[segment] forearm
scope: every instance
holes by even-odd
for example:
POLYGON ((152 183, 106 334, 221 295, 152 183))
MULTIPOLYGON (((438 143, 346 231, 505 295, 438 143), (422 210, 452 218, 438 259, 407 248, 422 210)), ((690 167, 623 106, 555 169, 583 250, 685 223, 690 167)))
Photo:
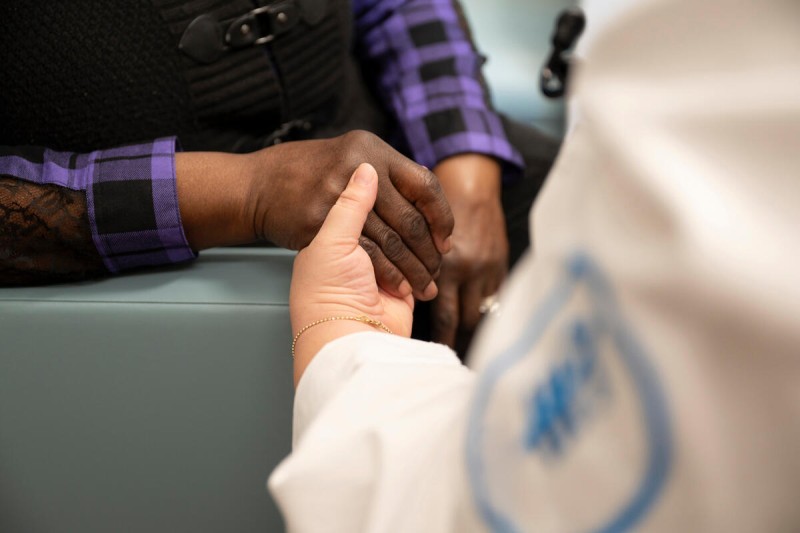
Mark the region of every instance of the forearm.
POLYGON ((394 517, 390 522, 396 531, 429 531, 431 524, 430 515, 401 512, 409 503, 397 494, 415 495, 414 501, 434 502, 426 507, 447 511, 460 493, 456 490, 441 490, 448 472, 459 460, 458 448, 462 417, 473 381, 471 374, 446 347, 378 333, 347 336, 326 345, 306 374, 295 395, 293 422, 293 452, 271 476, 268 488, 295 531, 351 532, 363 529, 363 517, 375 515, 376 502, 390 502, 392 509, 382 507, 382 511, 394 517), (420 479, 435 479, 436 483, 420 483, 420 479), (403 465, 400 469, 392 460, 398 460, 403 465))
POLYGON ((101 150, 89 153, 60 152, 41 147, 0 147, 0 170, 4 183, 0 204, 6 215, 2 220, 2 240, 0 244, 0 284, 44 283, 84 279, 106 273, 144 266, 183 261, 195 257, 183 235, 175 190, 174 159, 175 141, 171 137, 138 144, 101 150))
POLYGON ((391 2, 376 0, 360 0, 357 12, 357 34, 363 55, 377 73, 379 91, 387 106, 393 110, 404 132, 414 159, 430 168, 446 158, 461 153, 481 153, 503 161, 505 174, 509 179, 518 174, 523 164, 520 154, 509 142, 499 117, 491 108, 485 84, 481 75, 482 58, 471 39, 470 33, 455 1, 419 0, 398 0, 391 2), (386 35, 407 33, 403 37, 389 40, 386 35))
POLYGON ((0 177, 0 272, 0 286, 12 286, 74 281, 100 276, 107 272, 102 260, 94 246, 86 214, 86 202, 82 193, 50 184, 36 184, 5 175, 0 177))
POLYGON ((45 148, 7 147, 0 154, 0 209, 3 213, 3 230, 0 242, 0 282, 6 285, 78 280, 132 267, 170 263, 190 258, 191 252, 216 246, 246 243, 256 240, 253 218, 254 203, 248 197, 258 164, 256 156, 219 153, 173 153, 175 141, 163 140, 145 144, 84 154, 57 152, 45 148))

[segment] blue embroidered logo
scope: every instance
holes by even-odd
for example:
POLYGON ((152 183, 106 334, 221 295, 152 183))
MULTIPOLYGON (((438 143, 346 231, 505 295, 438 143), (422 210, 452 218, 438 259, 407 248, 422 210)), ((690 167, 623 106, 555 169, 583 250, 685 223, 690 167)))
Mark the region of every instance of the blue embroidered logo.
POLYGON ((538 451, 555 455, 560 454, 569 438, 575 436, 578 430, 578 425, 595 411, 609 393, 600 368, 594 334, 585 320, 577 320, 570 329, 567 351, 563 359, 550 373, 549 379, 535 388, 529 400, 528 413, 528 428, 524 435, 523 447, 530 452, 538 451))
POLYGON ((665 485, 672 459, 670 426, 666 403, 660 382, 646 355, 619 312, 611 289, 597 267, 583 254, 576 254, 568 263, 564 282, 556 288, 527 321, 527 326, 512 346, 493 360, 480 376, 468 421, 466 449, 468 473, 476 506, 487 525, 495 532, 518 532, 522 529, 502 511, 502 496, 494 498, 488 482, 488 470, 493 463, 486 446, 485 423, 487 411, 499 381, 528 356, 546 332, 551 332, 555 318, 568 318, 565 341, 559 345, 561 350, 544 377, 534 383, 525 400, 526 421, 519 441, 524 452, 555 461, 568 454, 570 444, 579 440, 582 428, 601 415, 603 407, 611 400, 611 391, 599 347, 602 342, 607 346, 607 357, 616 357, 641 406, 646 458, 641 477, 634 491, 603 525, 592 529, 590 533, 617 533, 630 530, 644 517, 665 485), (588 297, 588 315, 570 318, 563 313, 574 296, 583 289, 588 297))

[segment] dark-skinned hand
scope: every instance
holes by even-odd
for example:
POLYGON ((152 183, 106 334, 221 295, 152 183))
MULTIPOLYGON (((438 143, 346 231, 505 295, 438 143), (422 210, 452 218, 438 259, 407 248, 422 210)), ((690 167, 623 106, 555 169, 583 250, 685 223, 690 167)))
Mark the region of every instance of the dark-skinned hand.
POLYGON ((438 283, 439 293, 432 306, 432 339, 458 349, 457 338, 470 338, 481 318, 479 309, 482 299, 497 292, 507 273, 509 246, 506 233, 505 221, 501 200, 501 173, 499 164, 493 159, 479 154, 462 154, 445 159, 434 168, 453 212, 455 223, 452 239, 452 251, 444 258, 438 283))
POLYGON ((362 163, 370 163, 378 173, 378 196, 374 207, 367 218, 360 242, 372 260, 379 285, 385 290, 401 298, 410 294, 421 300, 431 300, 438 292, 435 280, 439 273, 443 254, 451 248, 449 238, 453 229, 453 217, 437 178, 427 169, 403 156, 373 134, 356 130, 332 139, 290 142, 245 155, 206 153, 183 153, 176 156, 179 202, 187 239, 195 249, 262 239, 290 249, 300 250, 311 242, 357 167, 362 163))

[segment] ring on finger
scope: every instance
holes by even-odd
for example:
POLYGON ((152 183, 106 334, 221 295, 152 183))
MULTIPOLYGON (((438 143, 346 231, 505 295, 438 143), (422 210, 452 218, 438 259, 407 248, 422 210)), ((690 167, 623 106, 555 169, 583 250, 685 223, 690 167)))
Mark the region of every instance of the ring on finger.
POLYGON ((479 313, 483 315, 495 313, 499 311, 500 307, 500 302, 497 293, 496 293, 482 299, 479 308, 479 313))

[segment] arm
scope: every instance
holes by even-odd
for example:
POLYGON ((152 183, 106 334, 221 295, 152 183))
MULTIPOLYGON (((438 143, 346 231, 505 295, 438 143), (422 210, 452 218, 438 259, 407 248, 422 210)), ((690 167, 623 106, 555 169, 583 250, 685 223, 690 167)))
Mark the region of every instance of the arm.
POLYGON ((483 60, 476 50, 458 4, 452 0, 355 0, 354 5, 359 51, 376 75, 376 81, 380 95, 399 122, 415 160, 430 168, 449 157, 465 153, 479 153, 498 160, 504 165, 507 179, 513 179, 522 167, 521 156, 508 141, 499 118, 489 105, 489 97, 482 79, 480 70, 483 60))
POLYGON ((507 272, 508 244, 501 200, 501 181, 513 179, 520 174, 522 163, 520 155, 509 143, 498 116, 490 108, 488 94, 480 72, 482 58, 477 52, 459 5, 452 0, 362 0, 356 3, 357 26, 362 53, 378 73, 379 93, 398 119, 416 161, 432 167, 444 190, 456 220, 452 253, 445 258, 438 283, 440 291, 433 309, 432 335, 435 340, 454 346, 458 330, 470 333, 479 322, 479 301, 497 291, 507 272))
MULTIPOLYGON (((1 264, 4 271, 29 270, 36 257, 51 257, 53 264, 73 268, 65 279, 76 279, 130 268, 181 261, 195 257, 195 250, 221 245, 232 245, 263 239, 297 250, 310 242, 359 160, 370 160, 379 170, 381 197, 368 219, 363 236, 380 253, 375 262, 383 286, 392 291, 429 299, 437 293, 433 279, 453 225, 450 211, 432 173, 403 157, 371 134, 356 132, 333 139, 290 143, 245 155, 214 153, 175 153, 174 138, 84 154, 56 152, 45 149, 9 148, 0 160, 0 171, 17 189, 24 180, 26 191, 43 186, 67 192, 84 230, 70 241, 59 242, 58 231, 45 232, 45 241, 18 238, 32 223, 37 205, 30 201, 17 218, 20 232, 3 232, 1 264), (93 270, 70 265, 62 259, 78 247, 86 251, 93 270)), ((54 280, 36 269, 18 282, 54 280)), ((1 206, 8 208, 21 205, 7 193, 0 195, 1 206)), ((61 220, 54 216, 50 228, 60 228, 61 220)), ((2 284, 15 283, 11 276, 3 276, 2 284)), ((64 210, 58 202, 48 209, 64 210)))
POLYGON ((0 285, 21 285, 48 282, 68 281, 98 276, 106 272, 102 260, 94 248, 86 214, 85 198, 81 193, 53 185, 42 185, 0 175, 0 218, 3 222, 0 232, 0 285))
POLYGON ((498 291, 507 273, 508 265, 509 245, 501 197, 500 164, 495 160, 479 154, 463 154, 445 159, 434 168, 457 221, 453 235, 453 251, 443 259, 441 275, 438 281, 439 293, 433 304, 432 336, 434 340, 455 347, 457 343, 457 333, 461 331, 471 335, 481 318, 479 310, 482 299, 498 291))
POLYGON ((290 531, 304 532, 403 531, 464 531, 451 523, 459 518, 455 512, 466 500, 459 476, 462 466, 462 441, 464 418, 473 384, 473 376, 446 346, 386 334, 365 332, 342 337, 329 343, 316 355, 306 371, 295 393, 292 452, 271 474, 268 485, 290 531))
MULTIPOLYGON (((179 170, 186 170, 188 175, 178 177, 183 214, 184 191, 193 211, 187 218, 199 228, 199 234, 208 235, 223 220, 232 220, 236 236, 267 240, 290 249, 301 249, 309 244, 360 162, 369 161, 378 173, 378 196, 373 209, 368 213, 359 241, 362 247, 369 250, 380 286, 394 294, 404 296, 413 293, 417 298, 431 299, 438 290, 433 279, 440 266, 441 254, 449 249, 449 238, 453 224, 452 215, 439 185, 431 172, 404 157, 372 134, 356 131, 331 139, 285 143, 243 156, 209 153, 188 153, 185 167, 179 160, 179 170), (224 198, 216 198, 222 175, 236 184, 224 190, 224 198), (185 188, 179 182, 188 179, 185 188)), ((227 238, 230 231, 220 232, 221 238, 227 238)), ((217 239, 204 244, 219 244, 217 239)))
POLYGON ((0 283, 5 285, 75 280, 147 265, 182 261, 195 256, 183 235, 175 190, 173 163, 175 144, 174 139, 160 139, 152 142, 81 154, 54 151, 45 148, 19 147, 0 149, 0 171, 2 188, 0 206, 6 213, 0 238, 0 283))
POLYGON ((269 485, 291 531, 452 530, 440 527, 453 519, 450 511, 461 494, 451 474, 460 468, 458 447, 463 413, 472 376, 445 346, 406 339, 410 332, 413 298, 396 298, 379 289, 367 254, 358 244, 359 234, 376 195, 377 177, 370 165, 361 165, 331 211, 317 236, 296 258, 290 295, 290 306, 293 332, 325 317, 366 315, 385 323, 396 335, 381 333, 360 322, 339 320, 308 328, 296 341, 295 378, 294 452, 272 474, 269 485), (407 512, 423 500, 426 512, 407 512), (436 479, 437 483, 419 483, 426 479, 436 479))

